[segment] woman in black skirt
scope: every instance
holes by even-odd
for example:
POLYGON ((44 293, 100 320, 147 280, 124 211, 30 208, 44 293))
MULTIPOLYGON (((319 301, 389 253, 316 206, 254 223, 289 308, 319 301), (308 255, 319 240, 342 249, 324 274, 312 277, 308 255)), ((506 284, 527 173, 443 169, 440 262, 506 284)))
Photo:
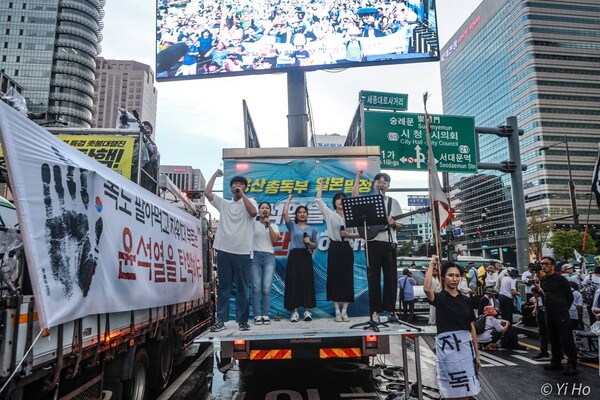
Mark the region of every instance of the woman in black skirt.
POLYGON ((438 256, 433 256, 425 277, 424 291, 428 299, 436 307, 436 321, 437 333, 436 340, 437 378, 440 391, 444 399, 467 399, 478 394, 480 390, 478 371, 480 367, 480 362, 476 331, 474 326, 475 316, 470 298, 462 295, 458 289, 458 285, 464 272, 458 265, 452 262, 446 262, 442 265, 440 275, 443 290, 438 293, 434 292, 432 285, 433 270, 439 266, 438 256))
POLYGON ((290 194, 283 210, 283 217, 287 228, 290 234, 290 249, 288 254, 285 284, 284 305, 287 310, 292 311, 291 322, 299 322, 298 307, 304 307, 303 321, 312 321, 312 315, 309 309, 316 306, 313 263, 312 256, 312 251, 316 248, 317 234, 317 230, 307 224, 308 214, 307 208, 302 205, 296 207, 295 212, 295 222, 290 221, 289 212, 290 204, 294 195, 290 194))
POLYGON ((354 253, 352 248, 346 238, 359 238, 358 232, 353 228, 345 229, 345 219, 342 204, 342 199, 348 197, 342 192, 335 194, 332 203, 333 207, 335 211, 330 210, 322 200, 322 194, 324 179, 321 177, 315 201, 318 207, 322 213, 327 225, 328 234, 330 241, 328 250, 326 296, 328 301, 333 301, 335 310, 335 322, 349 322, 350 319, 347 314, 348 304, 354 302, 354 253), (342 306, 340 311, 340 302, 342 306))

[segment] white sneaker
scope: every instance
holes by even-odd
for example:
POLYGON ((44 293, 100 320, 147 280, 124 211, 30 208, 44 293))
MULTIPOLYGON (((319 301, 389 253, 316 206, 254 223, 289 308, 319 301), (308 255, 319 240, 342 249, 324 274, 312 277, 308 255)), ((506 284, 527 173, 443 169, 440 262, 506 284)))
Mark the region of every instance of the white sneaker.
POLYGON ((305 321, 311 321, 312 319, 312 313, 311 315, 310 311, 306 310, 305 312, 304 310, 303 319, 305 321))
POLYGON ((350 319, 347 314, 342 314, 342 321, 345 322, 350 322, 350 319))
POLYGON ((343 320, 342 315, 338 313, 335 317, 335 320, 333 321, 338 322, 342 322, 343 320))
POLYGON ((380 318, 377 312, 373 312, 372 316, 372 320, 375 322, 379 323, 380 322, 380 318))
POLYGON ((271 321, 269 317, 270 316, 263 316, 262 318, 263 324, 267 325, 271 323, 271 321))
POLYGON ((291 317, 290 321, 293 322, 298 322, 299 320, 299 316, 298 312, 293 312, 291 316, 291 317))

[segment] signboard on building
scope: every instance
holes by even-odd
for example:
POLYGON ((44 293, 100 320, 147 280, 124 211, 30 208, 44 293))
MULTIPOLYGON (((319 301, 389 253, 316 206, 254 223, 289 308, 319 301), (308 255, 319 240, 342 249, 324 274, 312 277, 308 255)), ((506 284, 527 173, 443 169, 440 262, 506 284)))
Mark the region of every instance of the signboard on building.
MULTIPOLYGON (((427 152, 425 114, 400 113, 377 111, 364 111, 365 144, 369 146, 380 146, 381 168, 385 169, 427 171, 427 152)), ((473 117, 439 115, 431 115, 432 121, 431 127, 432 131, 431 140, 438 171, 445 172, 477 173, 477 155, 475 126, 473 117)))
POLYGON ((364 107, 369 108, 385 109, 401 111, 406 111, 408 103, 408 95, 406 94, 382 92, 366 91, 360 91, 359 96, 359 100, 362 99, 364 107))

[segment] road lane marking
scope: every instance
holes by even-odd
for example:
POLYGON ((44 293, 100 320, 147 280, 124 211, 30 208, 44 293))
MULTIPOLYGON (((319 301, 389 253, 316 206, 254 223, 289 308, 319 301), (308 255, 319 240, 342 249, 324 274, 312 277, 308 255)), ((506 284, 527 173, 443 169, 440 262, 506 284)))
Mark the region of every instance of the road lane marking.
POLYGON ((518 355, 512 355, 510 356, 521 360, 531 364, 537 365, 541 365, 550 364, 550 360, 544 361, 540 361, 534 360, 524 356, 518 355))
POLYGON ((174 381, 156 400, 168 400, 179 388, 188 378, 206 359, 210 355, 212 356, 213 349, 214 348, 210 347, 195 361, 174 381))
POLYGON ((487 358, 497 362, 502 363, 507 366, 516 366, 517 364, 499 357, 486 353, 485 356, 487 358))
POLYGON ((504 364, 500 363, 498 363, 486 357, 487 356, 480 353, 480 360, 482 363, 482 367, 500 366, 504 366, 504 364), (483 361, 487 362, 484 365, 483 361))
MULTIPOLYGON (((598 364, 591 363, 585 362, 578 360, 577 363, 583 365, 596 369, 599 369, 600 365, 598 364)), ((540 351, 540 348, 536 346, 527 343, 521 342, 518 343, 526 347, 534 349, 540 351)))

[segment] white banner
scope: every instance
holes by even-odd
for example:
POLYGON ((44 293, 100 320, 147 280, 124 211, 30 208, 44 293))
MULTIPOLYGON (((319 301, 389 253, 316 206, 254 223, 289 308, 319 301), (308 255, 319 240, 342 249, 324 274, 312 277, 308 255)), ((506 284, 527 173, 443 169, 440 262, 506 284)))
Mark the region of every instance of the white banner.
POLYGON ((203 298, 201 235, 201 222, 73 148, 0 101, 0 132, 18 213, 37 309, 42 327, 50 327, 88 315, 154 307, 203 298))

